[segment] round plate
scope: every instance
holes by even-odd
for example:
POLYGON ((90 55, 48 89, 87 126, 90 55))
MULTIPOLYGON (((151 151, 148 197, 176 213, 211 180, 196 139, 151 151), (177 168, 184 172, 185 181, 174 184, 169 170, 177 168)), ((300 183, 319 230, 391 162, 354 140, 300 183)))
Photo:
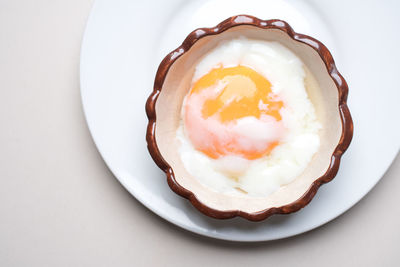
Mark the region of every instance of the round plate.
POLYGON ((205 1, 163 1, 97 0, 94 5, 88 21, 81 52, 81 91, 84 110, 89 128, 98 149, 108 166, 123 186, 143 204, 161 217, 187 230, 215 238, 239 241, 262 241, 289 237, 315 228, 333 219, 347 210, 364 196, 380 179, 398 152, 400 145, 400 126, 398 122, 400 91, 397 87, 397 64, 400 60, 400 54, 397 49, 400 39, 395 33, 400 20, 395 13, 399 6, 379 6, 379 2, 363 4, 363 13, 359 12, 356 3, 346 2, 345 9, 340 1, 227 0, 205 1), (298 32, 311 35, 325 43, 332 53, 339 69, 348 82, 350 90, 348 103, 354 120, 355 131, 352 143, 342 159, 342 163, 337 177, 330 183, 321 188, 312 202, 305 209, 290 215, 277 215, 258 223, 251 222, 238 218, 221 221, 206 217, 193 208, 188 201, 176 195, 168 187, 164 173, 157 168, 148 153, 145 140, 147 120, 144 107, 146 99, 151 92, 154 78, 159 62, 170 51, 177 47, 187 34, 198 27, 211 27, 231 15, 248 14, 264 19, 284 19, 298 32), (378 23, 371 23, 372 16, 378 23))

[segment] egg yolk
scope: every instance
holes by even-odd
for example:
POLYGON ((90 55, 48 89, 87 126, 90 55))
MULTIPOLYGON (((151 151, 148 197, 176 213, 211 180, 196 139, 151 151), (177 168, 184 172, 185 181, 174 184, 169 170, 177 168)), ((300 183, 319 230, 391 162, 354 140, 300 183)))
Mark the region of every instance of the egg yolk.
MULTIPOLYGON (((190 109, 195 107, 190 105, 191 97, 196 95, 200 95, 210 88, 214 90, 214 94, 210 94, 204 98, 201 104, 201 115, 203 120, 210 118, 216 118, 221 125, 232 125, 239 119, 247 117, 253 117, 260 119, 265 115, 274 118, 277 122, 281 121, 280 109, 283 107, 283 102, 274 95, 271 90, 271 83, 263 76, 254 70, 245 66, 239 65, 234 67, 221 67, 213 69, 194 83, 188 96, 186 108, 186 115, 191 114, 190 109)), ((235 136, 224 139, 218 138, 218 133, 211 133, 203 137, 202 142, 191 140, 196 148, 212 158, 216 158, 227 155, 238 155, 248 159, 256 159, 268 154, 279 142, 276 140, 257 148, 241 146, 240 136, 235 136)), ((185 123, 192 126, 187 128, 190 137, 195 135, 201 125, 190 122, 191 118, 186 116, 185 123)))

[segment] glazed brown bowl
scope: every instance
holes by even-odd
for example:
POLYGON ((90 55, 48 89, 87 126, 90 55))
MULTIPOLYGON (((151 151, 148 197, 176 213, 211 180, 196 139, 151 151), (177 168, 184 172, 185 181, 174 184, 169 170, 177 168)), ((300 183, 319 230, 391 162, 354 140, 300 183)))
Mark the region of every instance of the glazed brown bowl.
POLYGON ((330 52, 322 43, 311 37, 296 33, 286 22, 279 20, 261 20, 245 14, 228 18, 213 28, 202 28, 195 30, 187 36, 182 45, 173 51, 164 58, 159 67, 155 78, 154 89, 146 102, 146 111, 149 120, 146 137, 150 154, 157 165, 166 173, 168 185, 177 194, 187 199, 200 211, 208 216, 220 219, 225 219, 239 216, 252 221, 260 221, 274 214, 285 214, 295 212, 307 205, 314 196, 321 185, 330 181, 334 178, 338 170, 341 157, 350 144, 353 133, 353 125, 350 113, 346 103, 348 92, 347 83, 337 70, 330 52), (290 183, 281 187, 277 191, 266 197, 228 196, 211 190, 204 186, 185 170, 178 153, 179 144, 176 139, 176 131, 179 125, 182 103, 184 98, 188 91, 195 66, 201 57, 218 45, 221 41, 237 37, 244 36, 250 39, 255 39, 279 42, 294 52, 303 62, 306 75, 305 83, 310 100, 314 105, 318 119, 323 126, 319 134, 321 141, 320 147, 304 172, 290 183))

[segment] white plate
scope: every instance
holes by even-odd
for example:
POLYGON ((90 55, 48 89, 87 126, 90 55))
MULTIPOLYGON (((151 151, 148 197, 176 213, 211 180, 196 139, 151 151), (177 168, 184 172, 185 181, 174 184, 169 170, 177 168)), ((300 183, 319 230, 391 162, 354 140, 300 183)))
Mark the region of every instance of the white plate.
POLYGON ((240 241, 256 241, 277 239, 292 236, 315 228, 333 219, 347 210, 364 196, 377 183, 391 163, 400 148, 400 125, 398 117, 400 113, 400 91, 398 77, 398 65, 400 61, 398 27, 400 20, 396 13, 400 6, 398 1, 385 2, 385 6, 369 1, 272 1, 262 0, 230 1, 224 0, 212 1, 164 1, 98 0, 93 7, 87 26, 81 51, 81 94, 85 113, 92 136, 103 158, 118 180, 144 205, 163 218, 190 231, 215 238, 240 241), (322 187, 310 205, 295 214, 283 216, 274 216, 264 222, 254 223, 238 218, 222 221, 206 217, 193 208, 187 200, 179 197, 168 188, 165 177, 152 161, 146 148, 145 135, 147 120, 144 107, 145 101, 152 90, 153 81, 158 64, 166 53, 177 47, 187 34, 197 27, 213 26, 227 17, 244 12, 265 19, 279 18, 288 21, 297 32, 309 34, 323 41, 332 52, 339 69, 348 81, 350 89, 349 106, 353 116, 355 128, 353 142, 343 158, 339 173, 332 182, 322 187))

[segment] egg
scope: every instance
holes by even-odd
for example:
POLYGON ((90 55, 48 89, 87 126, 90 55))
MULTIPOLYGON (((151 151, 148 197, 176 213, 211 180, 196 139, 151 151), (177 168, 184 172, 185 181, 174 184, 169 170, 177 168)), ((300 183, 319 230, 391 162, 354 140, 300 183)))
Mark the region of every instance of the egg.
POLYGON ((190 87, 182 105, 180 124, 175 135, 180 144, 179 154, 186 170, 202 184, 212 190, 229 195, 245 195, 253 197, 265 197, 292 181, 302 173, 320 146, 319 131, 322 125, 318 122, 313 105, 308 97, 304 82, 305 72, 302 61, 281 43, 241 38, 224 41, 200 59, 195 68, 190 87))

